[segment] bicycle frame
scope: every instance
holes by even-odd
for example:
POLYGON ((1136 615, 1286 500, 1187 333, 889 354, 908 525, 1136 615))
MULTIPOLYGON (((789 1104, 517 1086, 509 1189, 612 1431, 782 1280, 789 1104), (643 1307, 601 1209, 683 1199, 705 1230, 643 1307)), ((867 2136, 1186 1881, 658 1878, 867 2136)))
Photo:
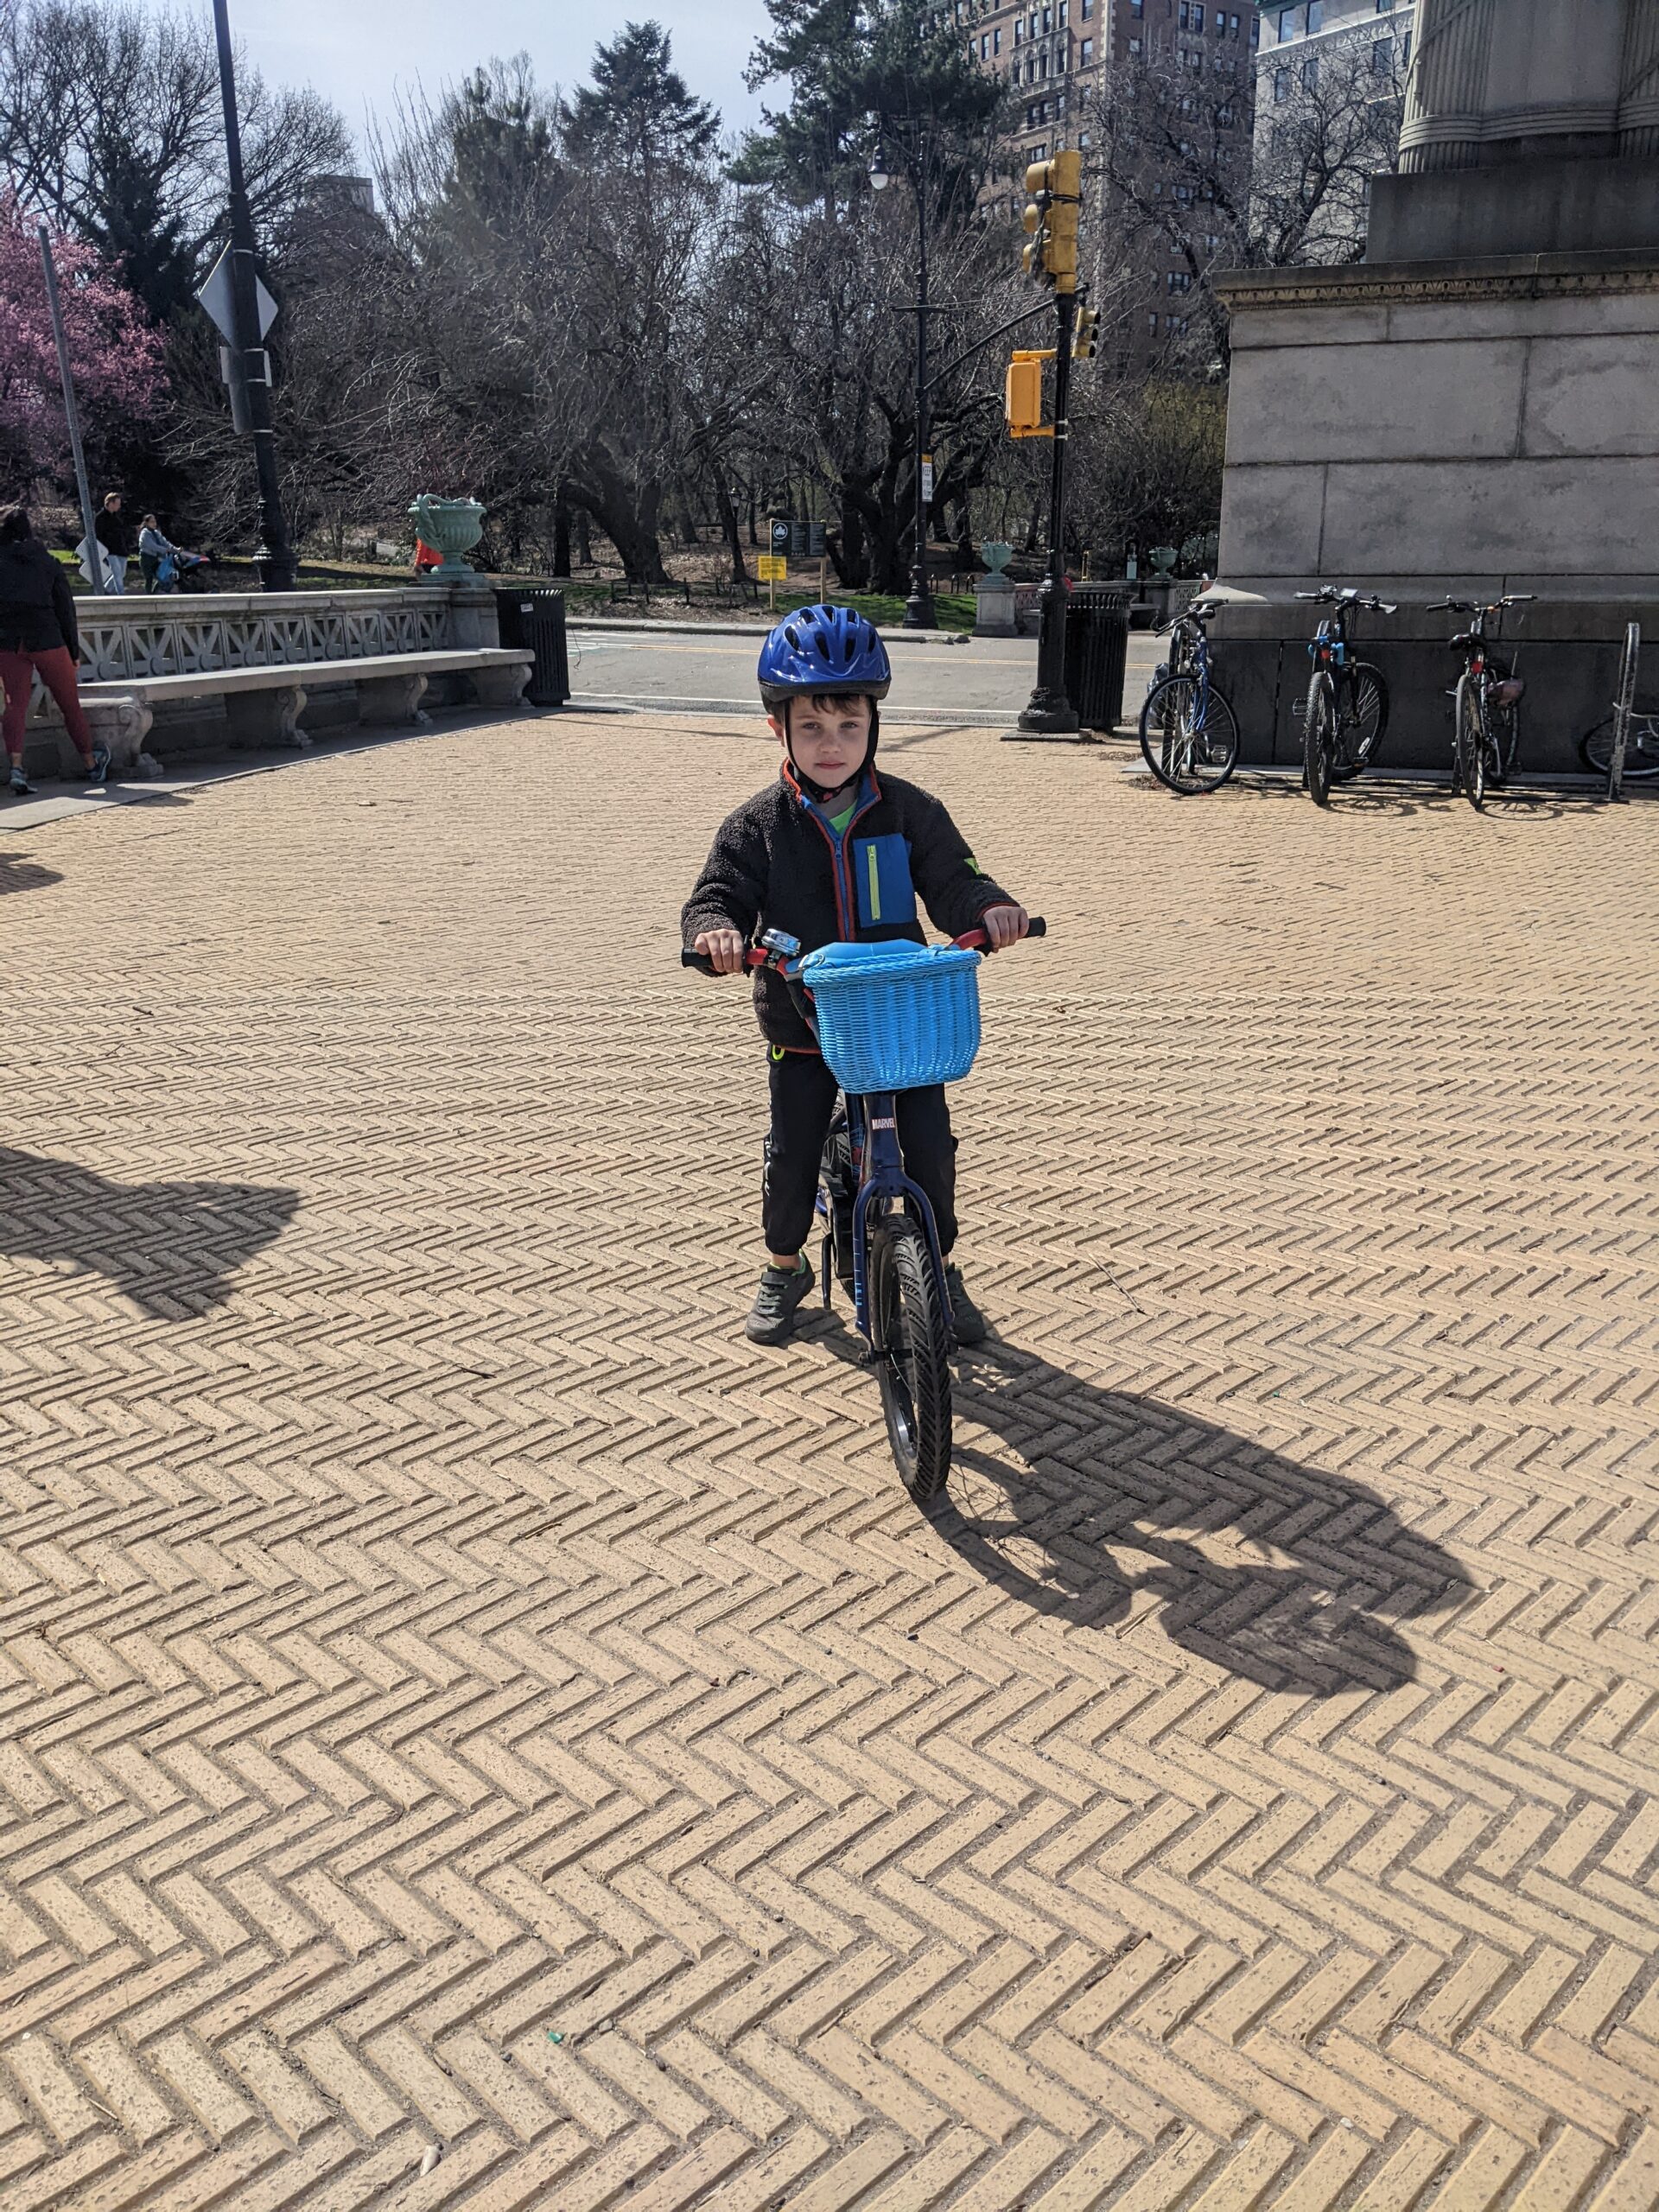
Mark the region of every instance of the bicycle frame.
POLYGON ((1321 620, 1307 651, 1316 667, 1330 674, 1339 695, 1344 687, 1352 688, 1352 677, 1347 661, 1349 641, 1347 632, 1348 607, 1343 604, 1321 620))
MULTIPOLYGON (((943 1293, 944 1261, 931 1206, 918 1185, 904 1173, 897 1127, 897 1096, 893 1092, 843 1095, 849 1141, 856 1183, 851 1232, 855 1323, 876 1354, 885 1349, 874 1343, 868 1298, 868 1239, 871 1210, 897 1204, 911 1208, 925 1230, 936 1280, 943 1293)), ((949 1326, 950 1306, 946 1299, 944 1306, 949 1326)))
POLYGON ((1203 621, 1190 613, 1183 613, 1170 625, 1171 654, 1166 667, 1168 677, 1192 678, 1196 686, 1190 726, 1183 731, 1184 741, 1189 750, 1195 733, 1204 729, 1208 720, 1212 666, 1209 639, 1203 621))

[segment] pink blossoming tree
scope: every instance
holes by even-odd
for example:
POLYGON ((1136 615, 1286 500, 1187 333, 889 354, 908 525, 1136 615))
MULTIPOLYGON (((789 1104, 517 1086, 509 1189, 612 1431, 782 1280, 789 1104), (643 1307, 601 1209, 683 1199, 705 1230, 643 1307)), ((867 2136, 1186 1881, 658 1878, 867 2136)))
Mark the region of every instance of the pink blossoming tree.
MULTIPOLYGON (((38 474, 63 475, 68 461, 67 430, 35 220, 9 194, 0 193, 0 499, 20 495, 38 474)), ((91 448, 155 417, 165 396, 162 373, 162 340, 109 265, 86 246, 54 232, 52 242, 83 434, 91 448)))

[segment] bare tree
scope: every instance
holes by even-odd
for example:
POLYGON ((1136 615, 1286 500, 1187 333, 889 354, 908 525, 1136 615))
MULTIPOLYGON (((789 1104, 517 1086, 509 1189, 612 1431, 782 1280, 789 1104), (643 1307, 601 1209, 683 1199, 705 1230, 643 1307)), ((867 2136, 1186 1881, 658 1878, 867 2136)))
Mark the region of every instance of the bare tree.
POLYGON ((1103 277, 1120 280, 1125 313, 1160 306, 1172 336, 1163 350, 1168 366, 1201 370, 1228 354, 1226 318, 1209 285, 1222 269, 1357 259, 1363 253, 1370 176, 1395 166, 1403 90, 1392 41, 1373 44, 1357 36, 1301 55, 1278 72, 1264 67, 1258 83, 1271 108, 1258 119, 1236 83, 1183 67, 1179 52, 1152 46, 1109 74, 1096 94, 1090 117, 1101 197, 1101 235, 1114 241, 1103 277))
MULTIPOLYGON (((8 0, 0 9, 0 162, 19 194, 108 257, 119 260, 153 320, 163 321, 186 305, 224 228, 226 193, 220 99, 213 36, 205 20, 111 0, 8 0)), ((351 139, 336 111, 312 92, 275 91, 242 61, 238 80, 250 198, 262 232, 283 224, 301 203, 315 175, 347 164, 351 139)))

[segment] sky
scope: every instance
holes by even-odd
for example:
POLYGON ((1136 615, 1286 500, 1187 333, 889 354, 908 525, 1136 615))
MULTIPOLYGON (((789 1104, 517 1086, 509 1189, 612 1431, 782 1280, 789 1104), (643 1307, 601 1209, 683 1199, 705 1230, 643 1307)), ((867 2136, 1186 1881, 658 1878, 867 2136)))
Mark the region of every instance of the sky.
MULTIPOLYGON (((758 119, 760 99, 745 90, 741 73, 756 38, 768 25, 762 0, 228 0, 233 31, 250 58, 269 79, 293 86, 308 84, 334 100, 361 143, 368 111, 390 111, 397 87, 411 88, 418 79, 433 92, 491 56, 528 51, 543 84, 569 86, 585 79, 596 42, 616 34, 628 19, 656 19, 671 33, 675 62, 692 92, 718 107, 727 129, 736 130, 758 119)), ((208 15, 212 0, 181 0, 189 12, 208 15)), ((158 10, 169 0, 145 0, 158 10)))

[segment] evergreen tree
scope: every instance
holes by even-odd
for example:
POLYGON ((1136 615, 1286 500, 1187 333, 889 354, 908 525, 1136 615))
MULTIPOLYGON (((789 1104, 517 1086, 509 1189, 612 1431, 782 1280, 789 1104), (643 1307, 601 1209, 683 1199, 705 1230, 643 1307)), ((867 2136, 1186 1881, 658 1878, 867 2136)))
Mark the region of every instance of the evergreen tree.
POLYGON ((924 164, 933 220, 960 219, 971 208, 989 163, 1007 98, 1001 81, 973 57, 958 29, 931 0, 766 0, 774 31, 756 46, 747 76, 751 89, 786 79, 791 93, 786 108, 765 111, 765 128, 747 137, 732 172, 738 181, 780 185, 804 204, 817 200, 828 208, 861 195, 874 149, 924 164))
POLYGON ((632 172, 648 172, 664 166, 683 168, 702 162, 713 149, 721 125, 718 111, 692 96, 672 63, 671 39, 659 23, 628 22, 617 38, 596 48, 592 86, 580 87, 563 110, 566 145, 572 159, 623 167, 632 172))

